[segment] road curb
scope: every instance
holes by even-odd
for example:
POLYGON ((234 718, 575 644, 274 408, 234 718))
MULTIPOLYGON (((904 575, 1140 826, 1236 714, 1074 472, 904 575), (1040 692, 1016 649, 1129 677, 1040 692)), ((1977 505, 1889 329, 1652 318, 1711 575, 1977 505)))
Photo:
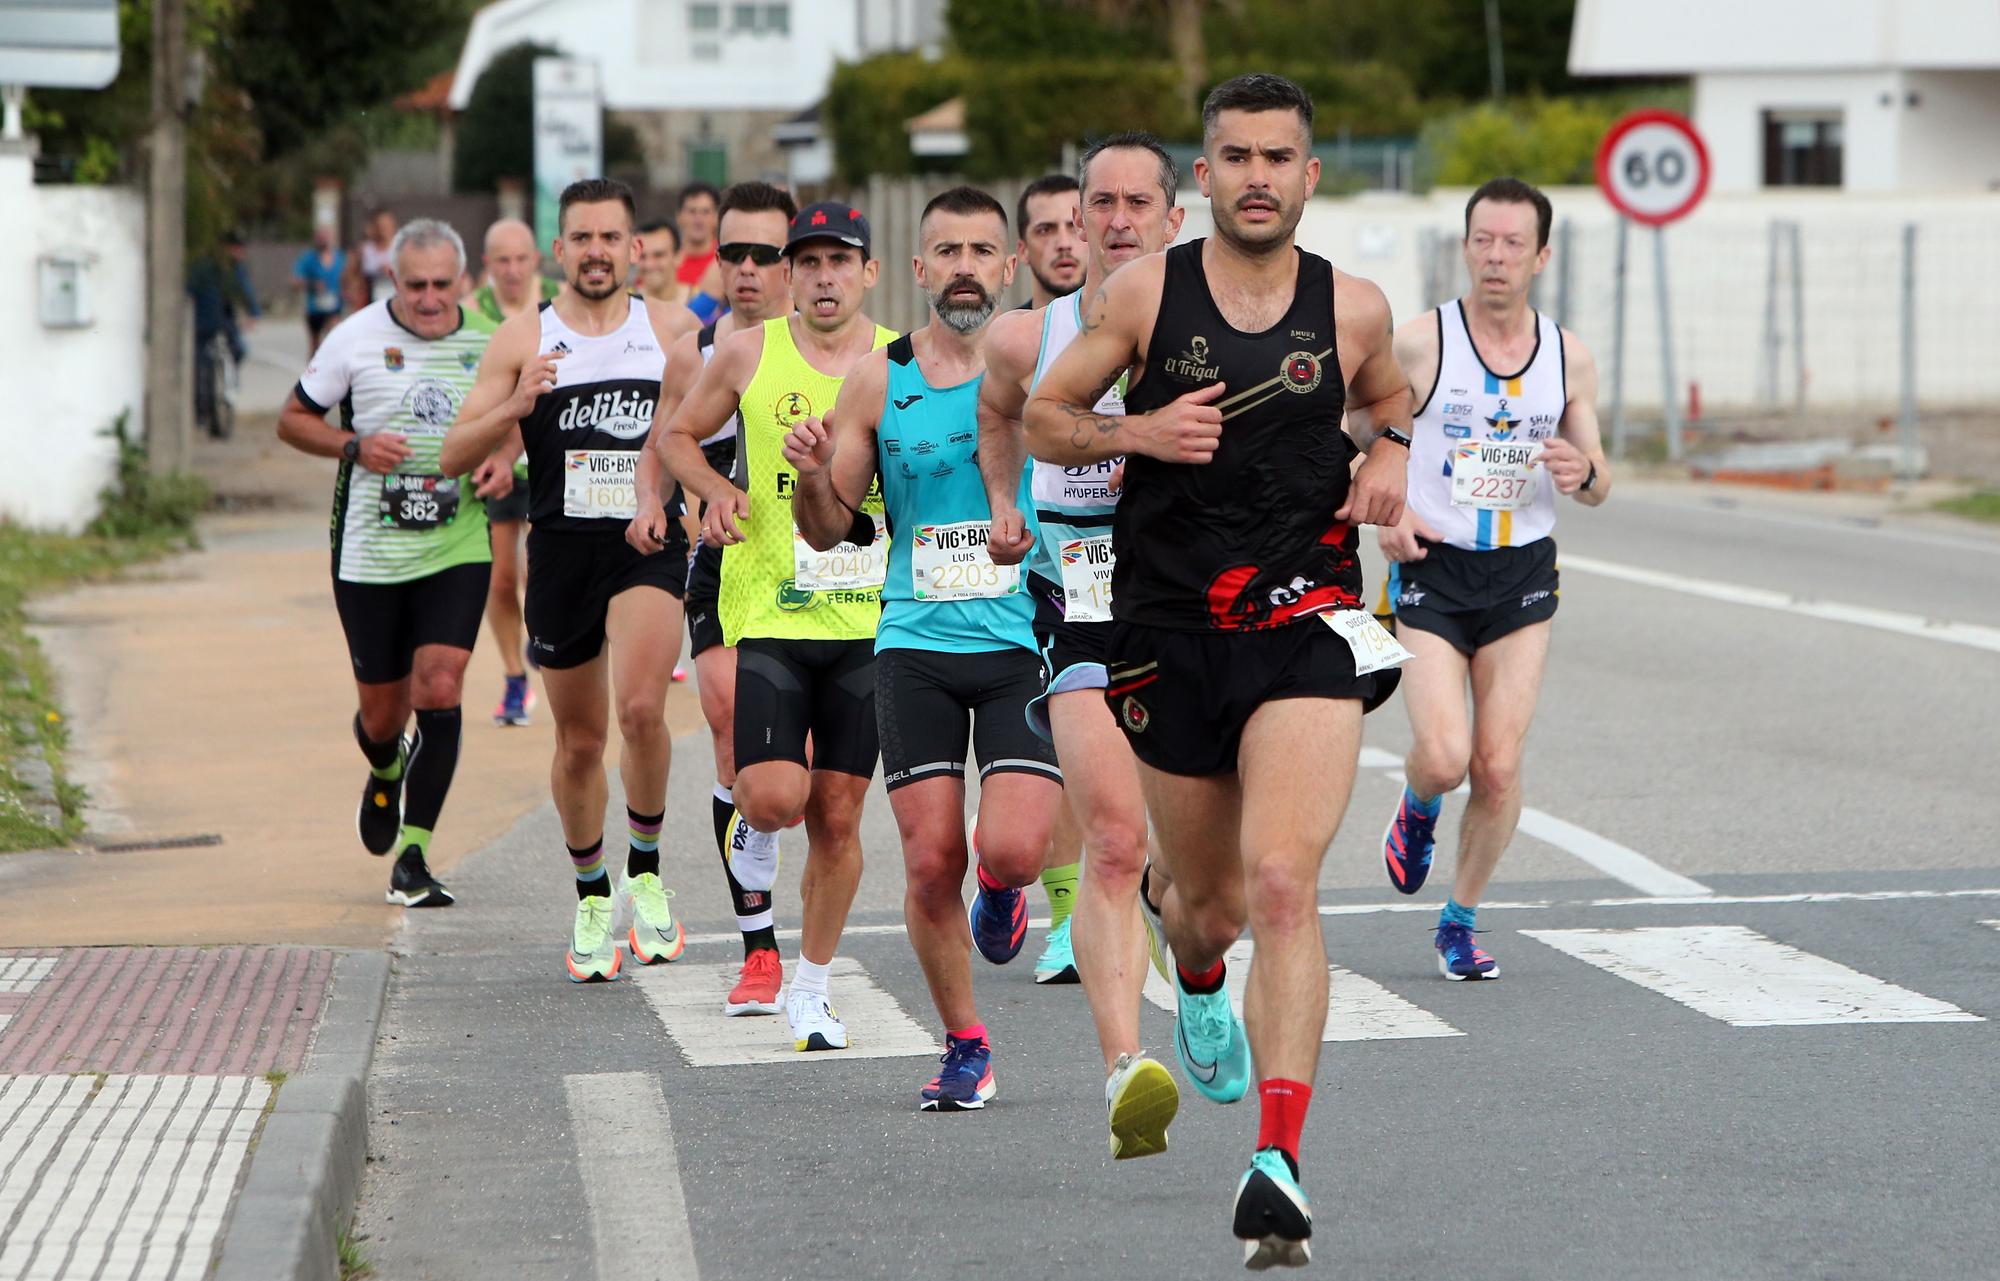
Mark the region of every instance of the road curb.
POLYGON ((225 1227, 215 1281, 337 1281, 337 1238, 352 1218, 367 1151, 367 1082, 391 966, 386 953, 351 951, 337 957, 330 991, 306 1069, 280 1086, 275 1104, 264 1124, 244 1183, 225 1227))

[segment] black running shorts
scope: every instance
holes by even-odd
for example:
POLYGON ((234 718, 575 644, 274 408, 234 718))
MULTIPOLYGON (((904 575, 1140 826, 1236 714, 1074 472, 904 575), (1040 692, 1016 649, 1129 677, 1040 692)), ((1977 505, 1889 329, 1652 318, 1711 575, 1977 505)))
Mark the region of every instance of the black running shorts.
POLYGON ((1551 537, 1522 546, 1471 552, 1451 545, 1426 543, 1427 554, 1422 560, 1390 565, 1385 590, 1388 607, 1398 624, 1439 635, 1467 656, 1517 630, 1552 618, 1558 609, 1559 593, 1556 545, 1551 537))
POLYGON ((1401 675, 1395 668, 1357 676, 1352 652, 1346 641, 1315 617, 1272 629, 1237 632, 1177 631, 1119 622, 1113 623, 1106 699, 1142 763, 1170 774, 1201 776, 1235 772, 1242 730, 1256 709, 1267 702, 1296 698, 1359 699, 1365 712, 1376 709, 1393 693, 1401 675))
POLYGON ((698 656, 707 649, 725 644, 719 614, 718 601, 723 548, 698 540, 688 566, 685 599, 687 626, 690 638, 690 657, 698 656))
POLYGON ((484 613, 491 563, 480 562, 456 566, 421 578, 394 584, 367 584, 333 580, 334 596, 357 681, 367 684, 393 683, 412 674, 414 650, 423 645, 437 644, 470 651, 475 643, 484 613))
POLYGON ((1035 601, 1034 633, 1042 657, 1044 690, 1030 702, 1026 715, 1031 728, 1038 736, 1053 741, 1046 700, 1053 695, 1084 690, 1102 690, 1106 683, 1106 656, 1110 641, 1111 622, 1072 622, 1066 619, 1058 601, 1061 589, 1038 574, 1028 574, 1029 590, 1035 601))
POLYGON ((880 728, 885 787, 889 790, 937 776, 964 776, 968 740, 980 765, 980 777, 1007 772, 1030 773, 1062 781, 1053 748, 1030 730, 1025 714, 1028 703, 1042 691, 1041 665, 1035 654, 1020 648, 972 653, 939 652, 898 648, 881 651, 877 663, 877 715, 880 728))
POLYGON ((527 542, 527 567, 524 614, 531 652, 540 666, 558 671, 577 667, 597 657, 602 650, 609 604, 613 597, 635 588, 655 587, 679 599, 685 590, 687 543, 677 524, 669 523, 667 545, 659 551, 642 555, 624 540, 623 532, 575 532, 531 527, 527 542))
POLYGON ((738 647, 733 737, 737 770, 768 761, 787 761, 806 767, 808 733, 813 745, 811 768, 870 778, 878 760, 875 657, 872 640, 801 640, 743 637, 738 647))
POLYGON ((485 500, 487 518, 490 524, 526 521, 529 511, 529 501, 526 481, 517 475, 514 487, 507 496, 485 500))

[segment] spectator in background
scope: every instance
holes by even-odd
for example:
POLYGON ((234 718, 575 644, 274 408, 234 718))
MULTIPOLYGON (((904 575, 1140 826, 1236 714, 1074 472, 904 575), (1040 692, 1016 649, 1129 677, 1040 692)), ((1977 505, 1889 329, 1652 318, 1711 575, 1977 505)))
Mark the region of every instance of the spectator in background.
POLYGON ((196 408, 198 421, 216 435, 222 432, 210 399, 212 342, 218 334, 224 337, 233 361, 240 364, 248 352, 242 330, 262 313, 246 267, 247 245, 240 233, 228 232, 221 247, 190 264, 185 288, 193 304, 195 331, 196 408))
POLYGON ((686 185, 679 194, 676 216, 681 255, 676 279, 681 288, 680 298, 705 324, 713 321, 722 311, 723 284, 716 252, 716 236, 719 220, 720 193, 713 185, 698 181, 686 185))
POLYGON ((306 324, 309 343, 308 358, 318 350, 324 334, 342 315, 341 278, 344 272, 347 254, 336 246, 333 227, 322 225, 315 228, 312 246, 302 251, 294 266, 292 288, 303 294, 306 324))
POLYGON ((346 265, 346 293, 349 311, 395 295, 395 286, 391 268, 390 247, 398 228, 398 220, 391 210, 384 208, 373 211, 366 223, 366 234, 354 253, 349 255, 346 265))
POLYGON ((677 273, 681 260, 681 237, 674 224, 667 219, 655 219, 637 228, 639 256, 633 279, 633 289, 644 297, 677 300, 683 296, 677 280, 677 273))

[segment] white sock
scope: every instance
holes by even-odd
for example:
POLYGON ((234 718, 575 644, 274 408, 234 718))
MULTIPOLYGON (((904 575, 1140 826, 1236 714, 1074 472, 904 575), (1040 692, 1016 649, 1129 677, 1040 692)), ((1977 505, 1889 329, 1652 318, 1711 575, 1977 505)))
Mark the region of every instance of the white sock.
POLYGON ((714 783, 713 795, 715 799, 733 805, 733 788, 718 782, 714 783))
POLYGON ((830 964, 821 964, 812 962, 801 955, 795 966, 792 982, 793 989, 822 996, 827 995, 830 964))

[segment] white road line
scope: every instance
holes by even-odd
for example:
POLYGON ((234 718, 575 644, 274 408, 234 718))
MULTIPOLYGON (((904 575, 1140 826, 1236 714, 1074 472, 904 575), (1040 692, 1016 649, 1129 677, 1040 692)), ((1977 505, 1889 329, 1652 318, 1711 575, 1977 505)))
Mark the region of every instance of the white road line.
POLYGON ((1829 1025, 1833 1024, 1983 1021, 1979 1016, 1778 942, 1739 925, 1616 930, 1524 930, 1519 933, 1737 1027, 1829 1025))
POLYGON ((1403 758, 1371 746, 1363 745, 1359 751, 1358 768, 1369 769, 1402 769, 1405 762, 1403 758))
MULTIPOLYGON (((1566 908, 1625 908, 1629 907, 1810 905, 1851 902, 1880 902, 1990 897, 2000 897, 2000 887, 1952 890, 1870 891, 1817 891, 1761 895, 1706 895, 1679 897, 1607 898, 1583 900, 1485 901, 1478 906, 1481 912, 1544 910, 1566 908)), ((1322 916, 1353 916, 1383 914, 1435 912, 1437 904, 1411 900, 1400 900, 1391 902, 1323 905, 1318 909, 1322 916)), ((2000 922, 1988 922, 2000 929, 2000 922)))
MULTIPOLYGON (((1326 1022, 1322 1038, 1324 1043, 1462 1036, 1463 1032, 1433 1014, 1401 998, 1375 982, 1336 965, 1329 965, 1329 991, 1326 1022)), ((1171 1014, 1177 1005, 1170 985, 1148 966, 1144 990, 1148 1002, 1171 1014)), ((1242 1013, 1244 970, 1241 965, 1229 986, 1231 1003, 1239 1017, 1242 1013)), ((1225 955, 1232 962, 1247 963, 1254 954, 1253 944, 1246 939, 1232 946, 1225 955)))
POLYGON ((1700 502, 1673 502, 1654 496, 1639 498, 1628 495, 1624 504, 1635 503, 1709 515, 1715 514, 1837 533, 1876 537, 1923 545, 2000 556, 2000 542, 1907 529, 1875 517, 1841 518, 1807 517, 1754 509, 1710 498, 1700 502))
POLYGON ((1811 599, 1777 591, 1676 574, 1563 553, 1561 568, 1729 603, 1772 610, 1816 619, 1852 624, 1903 635, 1939 641, 2000 653, 2000 628, 1929 618, 1914 614, 1811 599))
POLYGON ((669 1112, 656 1078, 648 1072, 566 1075, 564 1083, 593 1230, 597 1277, 602 1281, 696 1281, 699 1275, 669 1112))
POLYGON ((722 1012, 723 1001, 739 975, 737 964, 675 965, 628 970, 689 1064, 696 1067, 833 1062, 861 1058, 936 1056, 943 1051, 937 1039, 909 1017, 854 959, 835 957, 830 970, 831 1001, 848 1030, 850 1045, 847 1050, 807 1053, 796 1051, 784 1015, 731 1017, 722 1012))
POLYGON ((0 993, 16 994, 29 992, 51 973, 58 959, 53 957, 21 957, 0 960, 0 993))

